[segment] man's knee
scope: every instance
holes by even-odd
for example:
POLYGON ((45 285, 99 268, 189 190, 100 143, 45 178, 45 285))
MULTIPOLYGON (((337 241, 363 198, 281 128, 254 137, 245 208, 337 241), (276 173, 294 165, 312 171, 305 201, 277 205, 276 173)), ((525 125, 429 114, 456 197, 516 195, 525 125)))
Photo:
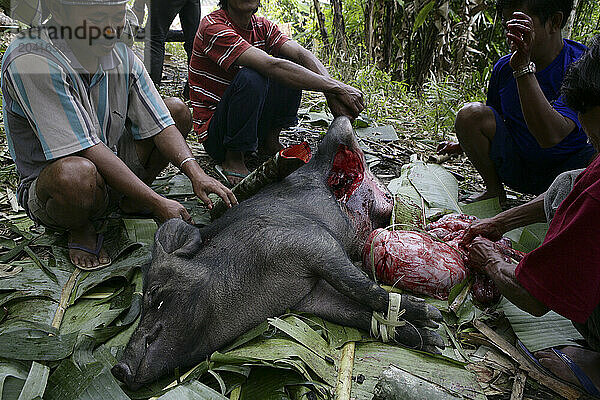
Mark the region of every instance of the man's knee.
POLYGON ((249 67, 245 67, 240 70, 236 75, 232 83, 238 91, 243 91, 251 93, 255 96, 265 96, 268 89, 268 79, 266 78, 255 70, 249 67))
POLYGON ((40 175, 36 184, 37 194, 41 199, 47 199, 50 197, 63 203, 77 204, 83 207, 92 206, 97 188, 99 184, 103 185, 103 181, 97 170, 96 166, 89 160, 85 158, 76 156, 68 156, 55 161, 45 168, 40 175))
POLYGON ((455 128, 457 136, 460 140, 470 135, 478 133, 482 131, 491 131, 495 126, 495 116, 491 108, 480 102, 472 102, 464 105, 458 113, 455 122, 455 128))
POLYGON ((192 128, 192 115, 188 107, 181 99, 173 97, 163 99, 172 117, 175 122, 176 126, 185 138, 189 134, 192 128))

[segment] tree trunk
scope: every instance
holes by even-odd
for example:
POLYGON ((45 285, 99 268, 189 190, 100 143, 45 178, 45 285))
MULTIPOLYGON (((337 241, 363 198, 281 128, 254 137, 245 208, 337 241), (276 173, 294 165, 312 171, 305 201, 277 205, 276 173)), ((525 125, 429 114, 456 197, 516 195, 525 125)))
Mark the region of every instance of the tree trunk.
POLYGON ((373 46, 374 32, 374 28, 373 24, 374 16, 375 0, 366 0, 365 17, 365 45, 367 50, 368 60, 370 62, 374 61, 373 46))
POLYGON ((321 36, 323 41, 323 45, 328 54, 329 52, 330 46, 327 32, 325 23, 325 19, 320 7, 319 0, 314 0, 314 5, 318 23, 321 36))
POLYGON ((385 71, 389 71, 391 63, 392 56, 393 40, 394 18, 395 4, 395 0, 387 0, 385 3, 385 17, 383 51, 383 63, 385 71))
POLYGON ((335 40, 336 48, 345 52, 347 51, 347 45, 345 33, 345 25, 342 10, 342 0, 330 0, 333 7, 333 21, 335 36, 335 40))
POLYGON ((577 18, 578 7, 580 0, 574 0, 573 3, 573 10, 567 22, 563 31, 563 36, 566 38, 570 39, 572 34, 574 23, 577 18))

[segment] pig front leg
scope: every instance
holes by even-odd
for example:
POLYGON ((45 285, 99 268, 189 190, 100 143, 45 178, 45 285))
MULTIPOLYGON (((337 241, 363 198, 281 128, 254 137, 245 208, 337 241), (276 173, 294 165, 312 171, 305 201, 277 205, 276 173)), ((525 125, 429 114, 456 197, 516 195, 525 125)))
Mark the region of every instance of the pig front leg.
POLYGON ((372 314, 372 309, 355 301, 340 293, 324 280, 319 280, 310 293, 292 308, 297 311, 313 314, 328 320, 337 324, 353 327, 367 331, 369 331, 372 314))
MULTIPOLYGON (((372 309, 340 293, 324 280, 320 280, 309 294, 292 309, 302 312, 310 313, 341 325, 354 327, 366 331, 370 331, 373 313, 372 309)), ((438 348, 443 348, 443 341, 436 332, 429 329, 437 327, 436 319, 441 318, 438 310, 425 304, 423 300, 407 295, 403 295, 401 305, 406 311, 403 316, 409 323, 396 329, 396 342, 411 348, 436 353, 440 352, 438 348)))
MULTIPOLYGON (((341 248, 330 248, 324 253, 319 253, 320 261, 313 264, 313 272, 322 278, 325 282, 317 284, 313 290, 300 304, 305 310, 340 323, 346 323, 339 310, 343 307, 351 314, 350 318, 358 318, 362 329, 369 330, 373 310, 383 315, 388 312, 389 296, 386 291, 369 278, 352 263, 341 248)), ((400 308, 403 312, 401 319, 407 323, 395 328, 396 336, 396 341, 409 347, 432 352, 439 353, 438 347, 443 348, 443 342, 437 333, 429 328, 436 328, 442 319, 441 313, 434 307, 426 303, 421 299, 407 295, 401 295, 400 308)), ((357 324, 350 323, 351 327, 357 324)))

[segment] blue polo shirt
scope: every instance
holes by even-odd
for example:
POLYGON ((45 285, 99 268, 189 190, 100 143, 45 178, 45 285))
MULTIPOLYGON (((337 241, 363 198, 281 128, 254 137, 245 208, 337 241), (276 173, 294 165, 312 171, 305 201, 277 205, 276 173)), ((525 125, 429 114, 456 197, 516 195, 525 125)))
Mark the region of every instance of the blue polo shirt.
POLYGON ((577 113, 565 105, 560 95, 560 88, 566 72, 569 65, 580 57, 587 49, 585 45, 564 38, 564 46, 559 55, 544 70, 536 72, 536 77, 545 96, 555 110, 575 123, 575 129, 557 145, 546 149, 541 148, 536 140, 527 127, 522 111, 516 82, 513 76, 513 70, 509 63, 511 55, 504 56, 495 65, 490 79, 486 104, 495 109, 504 121, 508 130, 515 144, 520 157, 531 162, 553 159, 563 159, 565 155, 576 152, 589 145, 585 134, 577 117, 577 113))

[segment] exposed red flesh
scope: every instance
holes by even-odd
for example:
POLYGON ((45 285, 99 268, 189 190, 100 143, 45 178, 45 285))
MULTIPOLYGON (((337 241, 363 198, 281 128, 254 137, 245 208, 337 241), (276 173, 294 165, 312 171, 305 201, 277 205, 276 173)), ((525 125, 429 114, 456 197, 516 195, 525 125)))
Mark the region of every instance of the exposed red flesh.
MULTIPOLYGON (((477 302, 487 305, 498 301, 500 294, 493 281, 485 275, 469 268, 466 249, 458 245, 468 226, 478 218, 462 214, 449 214, 426 226, 427 233, 376 230, 370 236, 363 250, 363 264, 368 272, 372 271, 372 255, 374 259, 376 277, 385 283, 404 289, 442 299, 447 299, 450 289, 471 273, 475 274, 472 289, 472 295, 477 302), (373 244, 373 253, 371 253, 371 244, 373 244), (445 242, 436 241, 433 237, 445 242)), ((503 238, 495 243, 496 250, 509 262, 509 258, 519 261, 525 254, 512 248, 509 239, 503 238)))
POLYGON ((375 271, 377 278, 387 284, 415 293, 424 294, 441 299, 447 299, 451 288, 462 281, 466 277, 467 273, 461 253, 447 244, 435 240, 425 233, 406 231, 389 231, 382 229, 376 229, 369 237, 363 251, 363 264, 369 273, 372 269, 372 256, 375 262, 375 271))
POLYGON ((363 180, 365 168, 361 156, 344 145, 340 145, 334 159, 332 167, 327 180, 327 184, 333 191, 337 199, 341 201, 346 202, 359 186, 363 180))

